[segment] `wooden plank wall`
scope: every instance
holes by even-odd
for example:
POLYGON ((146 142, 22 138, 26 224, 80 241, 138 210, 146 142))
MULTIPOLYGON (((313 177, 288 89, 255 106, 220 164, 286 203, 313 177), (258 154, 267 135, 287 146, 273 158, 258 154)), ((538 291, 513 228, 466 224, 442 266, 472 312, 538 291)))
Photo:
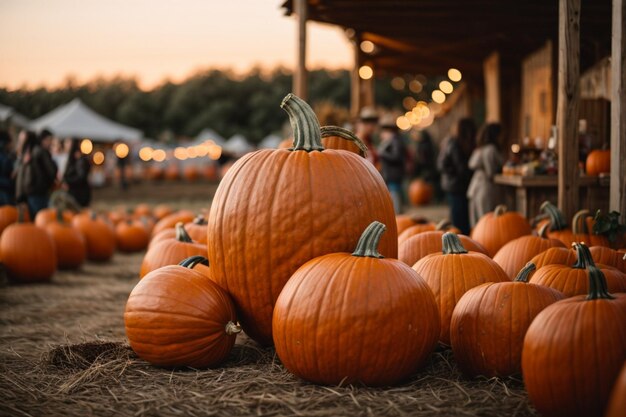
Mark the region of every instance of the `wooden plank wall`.
POLYGON ((545 146, 550 135, 552 126, 555 119, 553 109, 554 92, 552 82, 553 78, 552 69, 552 42, 548 41, 544 46, 523 60, 522 65, 521 110, 521 124, 519 134, 520 138, 528 137, 533 144, 536 137, 543 138, 543 145, 545 146))

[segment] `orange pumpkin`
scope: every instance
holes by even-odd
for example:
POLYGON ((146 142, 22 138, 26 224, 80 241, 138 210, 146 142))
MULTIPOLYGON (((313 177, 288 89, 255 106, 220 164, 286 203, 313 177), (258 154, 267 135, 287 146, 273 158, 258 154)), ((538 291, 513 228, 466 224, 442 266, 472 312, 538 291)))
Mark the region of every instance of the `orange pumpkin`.
POLYGON ((220 183, 212 202, 208 223, 208 255, 213 276, 220 285, 231 293, 237 307, 242 325, 247 334, 262 344, 271 344, 273 306, 282 288, 292 274, 307 261, 321 255, 351 250, 356 244, 362 231, 375 219, 389 225, 389 233, 382 238, 381 253, 392 258, 397 258, 397 235, 393 205, 382 177, 368 161, 351 152, 324 149, 321 143, 319 123, 311 108, 302 100, 291 94, 283 100, 282 106, 289 114, 295 135, 293 149, 261 150, 246 154, 235 163, 220 183))
POLYGON ((464 248, 456 234, 448 232, 442 235, 442 252, 429 255, 418 261, 412 268, 425 279, 434 294, 438 306, 441 325, 441 330, 439 338, 440 342, 446 345, 450 345, 450 324, 453 311, 457 303, 464 293, 470 289, 486 282, 505 282, 510 280, 504 271, 492 260, 485 254, 477 252, 469 252, 464 248))
MULTIPOLYGON (((414 265, 419 260, 430 254, 442 252, 442 239, 443 231, 431 231, 417 234, 411 237, 400 244, 399 250, 398 259, 410 266, 414 265)), ((470 251, 479 252, 487 255, 486 251, 481 245, 464 235, 459 234, 458 237, 465 248, 470 251)))
POLYGON ((530 261, 532 263, 536 266, 536 269, 540 269, 544 266, 553 264, 570 265, 574 264, 577 259, 576 254, 573 250, 563 247, 551 247, 532 258, 530 261))
POLYGON ((116 242, 114 228, 101 217, 97 215, 94 211, 89 212, 85 212, 75 215, 72 220, 72 226, 81 233, 85 240, 88 260, 101 262, 110 260, 114 253, 116 248, 116 242))
POLYGON ((169 265, 153 271, 144 277, 132 291, 127 302, 124 315, 126 333, 131 347, 139 357, 157 366, 170 367, 188 366, 195 368, 203 368, 217 366, 227 358, 241 329, 236 323, 234 306, 227 293, 199 272, 177 265, 169 265))
POLYGON ((207 258, 203 256, 196 255, 185 259, 178 264, 180 265, 193 270, 200 272, 211 280, 211 278, 209 262, 207 258))
MULTIPOLYGON (((35 217, 35 225, 43 228, 50 223, 58 222, 57 209, 53 208, 44 208, 39 211, 35 217)), ((63 221, 70 224, 74 215, 71 211, 67 210, 62 210, 63 221)))
POLYGON ((385 259, 376 249, 386 226, 374 221, 363 233, 353 253, 336 253, 324 255, 307 262, 294 273, 279 295, 273 314, 273 335, 277 354, 286 368, 299 377, 317 383, 333 385, 358 382, 368 385, 390 385, 403 380, 421 367, 436 345, 439 334, 438 312, 433 295, 424 280, 406 265, 394 259, 385 259))
POLYGON ((146 249, 149 242, 150 236, 144 226, 136 222, 129 220, 123 221, 117 224, 115 228, 116 243, 117 249, 123 252, 137 252, 146 249))
POLYGON ((624 365, 615 383, 611 392, 610 400, 604 417, 623 417, 624 410, 626 410, 626 360, 624 365))
POLYGON ((325 126, 320 128, 321 134, 321 142, 325 149, 346 150, 357 154, 363 157, 365 157, 367 153, 367 147, 354 133, 347 129, 336 126, 325 126))
POLYGON ((159 220, 174 212, 174 211, 169 205, 163 204, 158 204, 153 210, 153 216, 158 220, 159 220))
POLYGON ((167 215, 162 218, 156 223, 152 229, 151 236, 155 236, 156 235, 163 230, 170 228, 174 228, 175 225, 180 222, 185 223, 193 221, 195 217, 196 217, 194 213, 188 210, 180 210, 173 213, 167 215))
POLYGON ((197 215, 192 222, 185 223, 185 229, 193 241, 199 243, 206 244, 207 240, 207 221, 204 215, 197 215))
POLYGON ((589 250, 593 259, 595 263, 611 266, 620 270, 621 272, 626 273, 626 259, 624 259, 624 254, 610 248, 603 246, 591 246, 589 250))
POLYGON ((554 289, 528 283, 529 276, 536 267, 530 262, 520 272, 513 282, 486 283, 468 290, 460 299, 453 312, 450 329, 452 350, 456 361, 465 374, 472 376, 482 375, 504 377, 520 373, 523 341, 528 328, 537 314, 553 303, 566 297, 554 289))
POLYGON ((610 173, 610 169, 611 155, 610 150, 592 150, 588 155, 586 161, 586 171, 587 175, 592 176, 597 176, 601 174, 606 174, 610 173))
POLYGON ((498 205, 493 212, 485 214, 478 222, 471 232, 471 238, 481 244, 487 251, 489 256, 493 257, 501 247, 510 241, 519 237, 531 234, 532 230, 527 220, 520 214, 516 212, 507 212, 507 207, 504 205, 498 205))
POLYGON ((193 165, 188 165, 183 168, 183 177, 186 181, 193 182, 197 181, 199 179, 200 175, 200 174, 197 167, 193 165))
POLYGON ((134 210, 134 215, 136 218, 140 218, 144 216, 149 217, 153 216, 152 215, 152 210, 150 206, 147 204, 144 203, 137 205, 134 210))
POLYGON ((430 203, 434 193, 433 186, 429 183, 421 179, 416 179, 410 182, 408 190, 408 198, 411 204, 415 206, 425 205, 430 203))
POLYGON ((0 207, 0 236, 5 228, 10 225, 17 222, 19 216, 18 211, 22 209, 23 222, 28 222, 30 219, 26 206, 20 206, 19 210, 18 207, 10 205, 4 205, 0 207))
POLYGON ((65 222, 63 210, 57 209, 57 217, 56 221, 46 224, 44 228, 55 244, 57 260, 57 264, 60 269, 74 269, 80 267, 84 262, 86 258, 87 250, 85 239, 79 230, 70 226, 72 224, 65 222))

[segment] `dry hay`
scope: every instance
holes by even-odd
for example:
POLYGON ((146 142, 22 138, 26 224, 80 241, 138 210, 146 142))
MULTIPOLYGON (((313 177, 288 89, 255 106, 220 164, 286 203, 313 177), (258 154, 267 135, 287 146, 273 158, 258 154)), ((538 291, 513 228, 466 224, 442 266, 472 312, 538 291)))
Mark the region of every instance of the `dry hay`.
POLYGON ((318 386, 304 382, 286 371, 271 348, 262 348, 244 336, 235 346, 230 358, 221 368, 206 370, 169 370, 154 367, 138 358, 125 343, 96 341, 54 347, 31 363, 18 355, 3 363, 0 378, 0 392, 4 392, 0 408, 1 415, 120 415, 173 416, 228 415, 232 416, 265 415, 332 416, 399 415, 429 416, 435 414, 454 416, 521 416, 534 415, 520 380, 514 379, 481 378, 474 380, 464 379, 459 373, 449 350, 442 350, 433 354, 427 366, 404 385, 387 388, 369 388, 361 386, 318 386))

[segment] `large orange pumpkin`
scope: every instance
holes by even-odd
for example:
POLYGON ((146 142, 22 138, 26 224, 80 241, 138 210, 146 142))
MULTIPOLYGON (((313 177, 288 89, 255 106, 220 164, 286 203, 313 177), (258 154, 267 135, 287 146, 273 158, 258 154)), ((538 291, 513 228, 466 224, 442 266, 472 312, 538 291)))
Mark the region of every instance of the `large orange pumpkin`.
POLYGON ((531 234, 532 230, 526 218, 516 212, 507 212, 507 207, 504 205, 498 205, 493 212, 485 214, 478 222, 471 232, 471 238, 481 244, 487 251, 489 256, 493 257, 501 247, 510 241, 519 237, 531 234))
POLYGON ((597 176, 603 173, 607 174, 610 173, 610 169, 611 155, 610 150, 592 150, 588 155, 586 161, 586 171, 587 175, 592 176, 597 176))
POLYGON ((531 402, 541 415, 570 417, 574 416, 595 417, 603 416, 612 388, 626 357, 626 294, 611 294, 607 291, 606 282, 601 271, 591 265, 588 269, 589 281, 589 294, 561 300, 549 306, 537 315, 526 333, 522 354, 522 369, 524 381, 531 402))
POLYGON ((235 308, 226 292, 199 272, 179 265, 169 265, 153 271, 141 280, 132 291, 127 302, 124 315, 126 334, 132 349, 143 359, 155 365, 166 367, 174 367, 187 366, 195 368, 203 368, 216 366, 226 359, 234 344, 236 336, 241 330, 236 324, 235 308))
POLYGON ((110 260, 114 253, 116 248, 116 242, 114 228, 92 210, 91 212, 85 212, 75 215, 72 220, 72 226, 82 234, 86 242, 87 254, 87 259, 100 262, 110 260))
POLYGON ((612 390, 610 399, 605 416, 606 417, 623 417, 624 412, 626 409, 626 361, 625 361, 621 371, 614 385, 612 390))
MULTIPOLYGON (((442 239, 443 231, 430 231, 421 233, 412 236, 399 244, 399 250, 398 259, 410 266, 413 265, 421 259, 430 254, 442 252, 442 239)), ((458 237, 465 249, 470 251, 479 252, 487 255, 486 249, 470 238, 464 235, 459 234, 458 237)))
POLYGON ((389 225, 389 232, 381 241, 381 253, 392 258, 397 258, 397 236, 393 206, 386 186, 379 173, 367 160, 351 152, 324 149, 321 144, 319 123, 311 108, 303 101, 290 93, 283 101, 282 106, 289 115, 294 131, 294 145, 291 149, 261 150, 247 154, 238 160, 220 183, 213 200, 208 221, 208 257, 214 279, 233 296, 243 328, 254 339, 263 344, 272 344, 271 323, 273 306, 282 288, 292 274, 307 261, 321 255, 351 250, 356 244, 362 231, 371 221, 378 220, 389 225))
POLYGON ((450 324, 453 311, 457 303, 464 293, 470 289, 486 282, 505 282, 510 280, 504 271, 491 259, 487 255, 477 252, 469 252, 464 248, 456 234, 448 232, 442 236, 442 252, 428 255, 417 262, 412 268, 425 279, 433 292, 438 306, 441 325, 439 340, 445 345, 450 345, 450 324))
POLYGON ((57 208, 57 217, 56 221, 46 224, 44 228, 55 243, 57 262, 59 269, 74 269, 80 267, 85 261, 87 253, 87 248, 85 239, 79 230, 73 227, 65 221, 63 211, 57 208))
POLYGON ((483 375, 491 377, 495 376, 504 377, 520 373, 523 341, 528 328, 537 314, 549 305, 566 297, 554 289, 528 283, 528 277, 535 268, 534 264, 529 263, 520 272, 513 282, 486 283, 468 290, 460 299, 453 312, 450 330, 452 347, 456 361, 463 372, 471 376, 483 375))
POLYGON ((337 253, 324 255, 308 262, 295 272, 283 289, 276 303, 273 318, 273 335, 277 354, 286 368, 299 377, 317 383, 332 384, 360 382, 369 385, 389 385, 401 381, 421 367, 435 347, 439 334, 438 312, 433 295, 424 280, 406 265, 394 259, 386 259, 378 253, 377 245, 386 226, 374 221, 364 232, 353 253, 337 253))
POLYGON ((18 221, 6 227, 0 238, 0 260, 7 272, 8 278, 14 281, 27 283, 49 281, 56 270, 57 265, 55 245, 51 237, 41 228, 32 223, 23 223, 24 215, 21 209, 18 214, 18 221))
POLYGON ((408 190, 408 198, 411 204, 415 206, 425 205, 430 203, 434 193, 433 186, 429 183, 421 179, 416 179, 410 182, 408 190))
POLYGON ((321 136, 321 142, 325 149, 346 150, 357 154, 363 157, 365 157, 367 153, 367 147, 354 133, 347 129, 336 126, 325 126, 320 128, 321 136))

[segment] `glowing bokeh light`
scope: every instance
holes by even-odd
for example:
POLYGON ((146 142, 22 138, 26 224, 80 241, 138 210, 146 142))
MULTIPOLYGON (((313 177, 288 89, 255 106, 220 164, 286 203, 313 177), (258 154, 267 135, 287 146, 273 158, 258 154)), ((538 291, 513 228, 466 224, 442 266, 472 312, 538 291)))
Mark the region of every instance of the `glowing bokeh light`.
POLYGON ((455 82, 459 82, 462 78, 462 74, 461 73, 458 69, 454 68, 450 68, 448 71, 448 77, 451 81, 455 82))
POLYGON ((440 90, 434 90, 431 95, 433 101, 440 104, 444 103, 446 99, 445 94, 440 90))
POLYGON ((139 156, 142 161, 149 161, 152 159, 154 150, 150 147, 142 147, 139 152, 139 156))
POLYGON ((441 81, 439 84, 439 89, 446 94, 449 94, 453 92, 454 88, 452 84, 448 81, 441 81))
POLYGON ((82 153, 86 155, 90 154, 93 150, 93 144, 91 140, 87 138, 86 138, 81 141, 80 145, 80 149, 82 153))
POLYGON ((394 89, 399 91, 404 89, 406 85, 404 78, 400 77, 394 77, 391 81, 391 85, 394 89))
POLYGON ((124 143, 119 143, 114 146, 114 150, 117 157, 121 159, 127 157, 129 153, 130 150, 128 146, 124 143))
POLYGON ((421 82, 417 80, 412 80, 409 84, 409 88, 411 92, 416 93, 416 94, 421 92, 423 88, 423 86, 421 82))
POLYGON ((371 79, 373 76, 373 68, 367 65, 364 65, 359 68, 359 75, 361 79, 367 80, 371 79))
POLYGON ((410 96, 408 96, 404 98, 402 102, 403 106, 406 110, 411 110, 417 104, 416 100, 412 97, 410 96))
POLYGON ((409 120, 406 116, 401 116, 396 119, 396 124, 399 129, 403 130, 407 130, 411 128, 411 124, 409 120))
POLYGON ((374 43, 368 40, 365 40, 360 43, 360 49, 365 53, 369 53, 367 54, 374 52, 375 47, 374 43))
POLYGON ((165 160, 166 159, 166 155, 165 151, 161 149, 157 149, 156 151, 155 149, 152 155, 152 159, 157 162, 161 162, 165 160))
POLYGON ((100 165, 104 163, 105 157, 104 153, 102 151, 98 151, 93 154, 93 161, 95 165, 100 165))

